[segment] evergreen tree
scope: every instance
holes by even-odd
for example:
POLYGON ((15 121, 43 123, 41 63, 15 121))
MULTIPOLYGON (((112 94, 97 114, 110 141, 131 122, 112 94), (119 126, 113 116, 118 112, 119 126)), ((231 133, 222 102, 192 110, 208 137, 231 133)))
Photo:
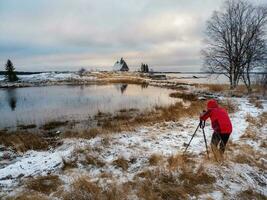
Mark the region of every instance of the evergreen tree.
POLYGON ((16 74, 15 69, 12 62, 8 59, 6 65, 5 64, 5 69, 6 71, 5 76, 8 81, 13 82, 18 80, 18 78, 16 74))

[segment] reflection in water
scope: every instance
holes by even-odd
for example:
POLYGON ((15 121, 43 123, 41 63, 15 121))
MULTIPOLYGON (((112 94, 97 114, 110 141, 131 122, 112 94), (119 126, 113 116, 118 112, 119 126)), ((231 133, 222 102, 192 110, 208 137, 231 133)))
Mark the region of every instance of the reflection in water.
POLYGON ((126 90, 128 85, 128 84, 117 84, 113 86, 117 87, 115 88, 120 91, 122 95, 126 90))
POLYGON ((106 113, 113 113, 119 110, 124 109, 136 108, 140 110, 153 108, 155 105, 166 106, 176 102, 176 99, 169 97, 171 90, 149 86, 145 89, 141 89, 141 85, 123 84, 116 84, 114 85, 105 85, 75 86, 59 86, 37 87, 10 89, 0 89, 0 128, 11 127, 16 127, 17 124, 35 124, 38 126, 52 120, 61 121, 74 120, 76 121, 88 119, 88 117, 92 117, 100 111, 106 113))
POLYGON ((148 87, 148 83, 142 83, 141 86, 142 89, 144 89, 148 87))
POLYGON ((15 111, 17 100, 16 93, 16 89, 14 88, 10 89, 8 89, 6 93, 7 97, 7 99, 9 106, 13 112, 14 111, 15 111))
POLYGON ((128 84, 122 84, 121 87, 121 92, 122 94, 126 91, 128 84))

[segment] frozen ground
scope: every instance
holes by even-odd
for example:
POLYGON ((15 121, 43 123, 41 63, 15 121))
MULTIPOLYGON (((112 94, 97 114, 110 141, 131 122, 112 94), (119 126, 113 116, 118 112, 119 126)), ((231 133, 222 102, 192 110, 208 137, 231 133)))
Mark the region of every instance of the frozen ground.
MULTIPOLYGON (((76 139, 75 140, 65 139, 64 144, 56 149, 45 152, 29 151, 19 158, 13 163, 1 169, 0 170, 0 186, 3 194, 18 191, 22 188, 17 188, 25 177, 50 174, 57 174, 67 184, 73 180, 77 175, 86 174, 94 180, 98 180, 101 184, 106 184, 108 180, 101 178, 101 174, 105 173, 110 174, 117 182, 122 183, 132 180, 135 175, 147 169, 152 169, 148 162, 149 157, 154 154, 158 154, 166 157, 180 153, 184 150, 186 144, 190 139, 198 123, 198 119, 184 119, 178 123, 172 122, 159 123, 153 126, 142 127, 133 132, 128 132, 95 138, 90 140, 76 139), (106 165, 100 167, 92 165, 86 166, 80 165, 75 169, 70 172, 62 171, 63 164, 63 160, 82 159, 81 155, 77 154, 78 151, 85 152, 89 155, 103 161, 106 165), (126 171, 113 165, 112 161, 122 157, 128 160, 133 160, 126 171)), ((194 155, 196 160, 200 163, 206 162, 205 165, 206 170, 217 178, 213 192, 199 197, 206 200, 209 197, 216 199, 223 199, 232 196, 245 189, 252 188, 256 191, 267 196, 267 176, 266 172, 246 164, 242 164, 227 160, 220 164, 210 161, 205 161, 204 157, 205 151, 204 141, 200 129, 188 150, 194 155)), ((231 115, 234 128, 231 138, 232 142, 242 145, 249 144, 255 149, 260 148, 258 143, 254 144, 249 141, 240 138, 244 133, 249 124, 245 119, 249 112, 251 116, 256 117, 267 111, 267 101, 263 103, 264 109, 257 108, 249 103, 247 99, 242 98, 240 99, 233 99, 239 104, 239 111, 231 115)), ((259 128, 257 133, 261 137, 266 140, 266 132, 267 124, 259 128)), ((205 128, 208 142, 210 142, 212 131, 208 123, 205 128)), ((267 161, 265 156, 262 160, 266 167, 267 161)), ((266 155, 266 148, 260 150, 266 155)), ((226 158, 232 156, 226 152, 226 158)))

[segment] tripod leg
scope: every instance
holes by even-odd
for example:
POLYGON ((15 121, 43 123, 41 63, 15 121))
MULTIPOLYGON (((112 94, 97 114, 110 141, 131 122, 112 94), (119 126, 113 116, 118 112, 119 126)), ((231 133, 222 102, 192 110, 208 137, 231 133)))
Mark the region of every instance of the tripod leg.
POLYGON ((209 153, 208 149, 207 142, 204 130, 204 128, 201 130, 203 131, 203 135, 205 143, 207 153, 208 159, 209 157, 209 153))
POLYGON ((183 153, 184 154, 187 150, 191 142, 197 131, 200 126, 199 124, 196 129, 189 142, 186 147, 186 148, 183 153))

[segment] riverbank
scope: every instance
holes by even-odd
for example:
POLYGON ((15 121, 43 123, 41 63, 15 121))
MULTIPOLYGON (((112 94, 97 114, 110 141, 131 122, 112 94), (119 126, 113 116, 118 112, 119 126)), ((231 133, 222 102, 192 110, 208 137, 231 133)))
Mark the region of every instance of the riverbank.
MULTIPOLYGON (((187 117, 183 117, 176 122, 172 121, 160 122, 153 125, 142 125, 132 131, 123 131, 117 134, 110 134, 98 135, 90 139, 75 138, 69 139, 61 139, 61 144, 54 148, 47 150, 31 150, 21 154, 14 162, 0 169, 0 183, 3 197, 7 195, 12 199, 22 198, 27 199, 56 199, 85 198, 89 195, 96 199, 119 199, 123 198, 130 199, 149 199, 154 198, 165 199, 166 195, 172 199, 180 198, 217 199, 230 198, 241 199, 248 197, 260 199, 266 196, 266 177, 263 172, 266 168, 266 134, 266 121, 267 101, 263 102, 263 108, 257 108, 245 98, 232 99, 238 106, 238 110, 231 114, 231 118, 234 125, 234 130, 226 152, 224 162, 217 163, 212 155, 210 159, 206 158, 202 135, 198 133, 189 149, 189 154, 182 157, 181 153, 196 127, 198 120, 187 117)), ((207 124, 206 131, 209 141, 212 131, 207 124)))
MULTIPOLYGON (((0 197, 4 199, 129 199, 220 199, 228 198, 241 199, 247 198, 254 199, 266 198, 266 186, 267 178, 265 173, 267 165, 266 155, 267 101, 258 95, 246 96, 245 92, 238 95, 225 91, 224 86, 214 92, 206 85, 194 85, 175 82, 167 80, 148 80, 147 83, 154 86, 171 88, 176 90, 170 96, 180 101, 167 107, 155 107, 149 111, 142 111, 135 109, 122 109, 112 114, 99 112, 93 118, 95 127, 90 128, 72 129, 76 126, 79 127, 81 122, 57 121, 46 123, 39 127, 33 124, 20 125, 17 132, 2 131, 0 137, 1 144, 0 179, 0 197), (206 156, 202 133, 199 131, 189 149, 188 155, 181 155, 198 123, 198 115, 205 107, 206 99, 215 98, 229 111, 234 127, 226 153, 223 161, 217 162, 211 154, 209 160, 206 156)), ((208 123, 205 129, 209 142, 212 132, 208 123)), ((117 82, 125 79, 104 77, 109 80, 117 82)), ((142 78, 141 84, 147 78, 142 78)))

